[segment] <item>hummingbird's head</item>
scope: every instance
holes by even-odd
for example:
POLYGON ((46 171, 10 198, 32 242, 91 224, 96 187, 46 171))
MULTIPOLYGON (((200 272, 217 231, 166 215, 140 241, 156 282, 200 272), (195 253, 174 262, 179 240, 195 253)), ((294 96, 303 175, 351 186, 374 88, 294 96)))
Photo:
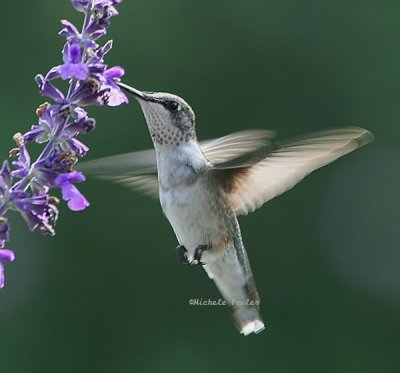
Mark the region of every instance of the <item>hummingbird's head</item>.
POLYGON ((135 96, 141 106, 153 141, 155 145, 179 145, 196 138, 195 127, 195 116, 193 111, 186 101, 175 95, 167 93, 142 92, 126 85, 122 83, 118 83, 119 86, 135 96))

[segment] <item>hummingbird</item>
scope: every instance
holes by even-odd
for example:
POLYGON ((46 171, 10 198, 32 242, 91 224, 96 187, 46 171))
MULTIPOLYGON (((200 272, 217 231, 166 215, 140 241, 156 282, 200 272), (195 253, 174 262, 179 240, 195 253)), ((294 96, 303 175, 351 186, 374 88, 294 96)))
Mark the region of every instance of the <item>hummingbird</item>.
POLYGON ((184 99, 173 94, 141 91, 119 81, 119 86, 136 98, 143 112, 153 144, 154 149, 118 155, 85 162, 80 169, 97 176, 124 184, 159 200, 164 214, 172 227, 178 242, 176 250, 178 257, 183 264, 201 266, 215 283, 231 311, 235 325, 242 334, 260 333, 265 327, 260 312, 260 299, 246 250, 243 242, 237 217, 252 212, 268 201, 288 190, 313 171, 362 146, 373 140, 373 135, 368 130, 357 127, 345 127, 323 130, 280 142, 274 141, 275 132, 261 129, 240 131, 220 138, 199 142, 196 135, 194 111, 184 99))

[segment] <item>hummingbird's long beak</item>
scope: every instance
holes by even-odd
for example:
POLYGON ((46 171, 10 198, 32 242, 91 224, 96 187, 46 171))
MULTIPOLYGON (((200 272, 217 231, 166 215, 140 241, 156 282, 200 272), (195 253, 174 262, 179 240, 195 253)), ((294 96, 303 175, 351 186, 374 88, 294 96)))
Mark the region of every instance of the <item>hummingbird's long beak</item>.
POLYGON ((142 92, 121 82, 117 82, 117 85, 129 93, 140 99, 145 100, 147 99, 146 95, 142 92))

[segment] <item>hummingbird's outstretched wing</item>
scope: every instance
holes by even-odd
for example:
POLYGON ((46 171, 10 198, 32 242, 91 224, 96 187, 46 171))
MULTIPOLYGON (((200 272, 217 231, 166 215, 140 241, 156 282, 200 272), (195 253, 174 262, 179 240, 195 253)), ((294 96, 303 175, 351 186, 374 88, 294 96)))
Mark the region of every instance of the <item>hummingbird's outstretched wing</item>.
MULTIPOLYGON (((158 198, 158 184, 157 173, 156 154, 154 149, 147 150, 117 155, 80 163, 77 168, 86 173, 102 179, 120 183, 132 189, 135 189, 151 197, 158 198)), ((241 168, 255 164, 265 157, 268 152, 270 152, 272 144, 271 139, 275 134, 273 131, 261 130, 247 130, 238 132, 219 138, 200 142, 200 146, 205 157, 213 164, 217 165, 222 168, 235 167, 239 164, 241 168)))
MULTIPOLYGON (((216 139, 200 142, 200 146, 204 155, 213 165, 210 170, 219 180, 226 192, 237 215, 243 215, 253 211, 268 201, 290 189, 313 171, 366 144, 373 140, 373 135, 366 129, 355 127, 344 127, 315 132, 283 142, 271 142, 274 132, 263 130, 248 130, 238 132, 216 139)), ((147 150, 108 157, 81 163, 78 168, 86 173, 94 175, 100 178, 120 183, 154 198, 158 198, 158 187, 156 157, 155 150, 147 150)))
POLYGON ((313 171, 362 146, 372 141, 374 137, 369 131, 362 128, 352 127, 339 128, 320 131, 275 144, 276 148, 260 161, 254 165, 243 164, 239 157, 237 162, 231 161, 226 164, 216 165, 213 171, 227 193, 230 202, 238 215, 246 214, 255 210, 266 202, 290 189, 313 171))

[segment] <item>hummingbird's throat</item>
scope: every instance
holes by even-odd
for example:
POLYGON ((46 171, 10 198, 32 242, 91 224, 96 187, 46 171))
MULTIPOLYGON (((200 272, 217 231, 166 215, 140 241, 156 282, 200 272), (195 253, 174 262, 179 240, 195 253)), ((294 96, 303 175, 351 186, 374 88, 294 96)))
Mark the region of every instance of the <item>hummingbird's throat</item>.
POLYGON ((155 128, 149 125, 149 131, 154 144, 155 145, 167 145, 178 146, 189 141, 195 137, 190 133, 183 133, 180 129, 176 128, 155 128))

